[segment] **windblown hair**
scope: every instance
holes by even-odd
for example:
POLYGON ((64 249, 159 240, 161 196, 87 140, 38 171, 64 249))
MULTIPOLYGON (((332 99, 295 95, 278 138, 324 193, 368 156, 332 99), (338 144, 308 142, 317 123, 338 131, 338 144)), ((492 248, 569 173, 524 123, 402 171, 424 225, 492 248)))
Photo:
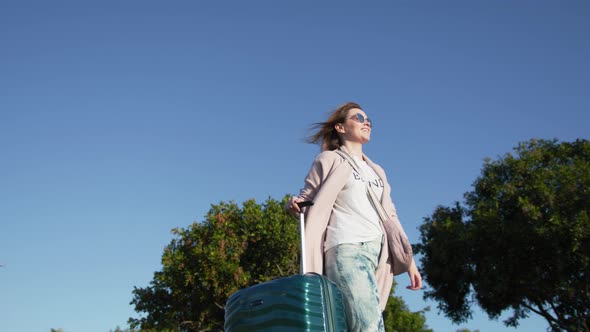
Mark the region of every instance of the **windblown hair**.
POLYGON ((335 129, 335 125, 346 121, 349 110, 355 108, 361 109, 359 104, 352 102, 347 102, 339 107, 331 113, 327 121, 323 122, 314 123, 311 128, 311 130, 316 132, 308 137, 306 141, 313 144, 320 143, 322 151, 338 149, 342 144, 340 137, 335 129))

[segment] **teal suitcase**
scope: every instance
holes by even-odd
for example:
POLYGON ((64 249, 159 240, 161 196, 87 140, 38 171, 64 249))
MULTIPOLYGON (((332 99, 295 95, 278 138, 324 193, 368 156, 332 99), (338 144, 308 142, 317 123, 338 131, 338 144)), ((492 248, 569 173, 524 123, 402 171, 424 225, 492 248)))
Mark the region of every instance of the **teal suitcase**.
POLYGON ((229 332, 277 331, 283 332, 308 331, 323 331, 346 332, 347 327, 341 293, 335 284, 322 275, 310 273, 277 279, 243 289, 231 295, 226 304, 224 331, 229 332))
MULTIPOLYGON (((304 214, 300 212, 301 260, 301 270, 302 274, 276 279, 240 290, 230 296, 226 303, 224 327, 225 332, 269 332, 273 331, 284 332, 314 331, 347 332, 347 325, 341 292, 335 284, 324 276, 314 273, 306 273, 304 263, 306 255, 304 245, 304 214)), ((311 201, 299 203, 300 208, 313 205, 311 201)))

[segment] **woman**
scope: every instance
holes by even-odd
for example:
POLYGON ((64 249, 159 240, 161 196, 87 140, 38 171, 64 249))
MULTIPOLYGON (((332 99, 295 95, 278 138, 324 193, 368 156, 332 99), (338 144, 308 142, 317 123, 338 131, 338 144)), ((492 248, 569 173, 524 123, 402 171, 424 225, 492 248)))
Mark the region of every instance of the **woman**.
MULTIPOLYGON (((291 197, 286 206, 289 212, 297 215, 300 211, 297 203, 308 200, 313 200, 315 204, 306 210, 306 250, 308 254, 305 264, 307 271, 323 274, 338 285, 343 295, 349 331, 384 331, 382 315, 391 291, 393 279, 393 271, 383 227, 379 216, 368 197, 365 181, 381 201, 385 210, 390 217, 397 219, 395 208, 390 196, 391 189, 382 168, 367 158, 362 151, 363 145, 369 142, 372 128, 372 122, 358 104, 350 102, 341 106, 332 113, 326 122, 318 123, 313 127, 318 131, 307 140, 311 143, 321 143, 322 152, 316 158, 305 180, 305 184, 299 195, 291 197), (337 149, 349 154, 360 168, 358 173, 337 151, 337 149)), ((412 258, 408 271, 411 286, 406 287, 413 290, 421 289, 422 284, 421 276, 412 258)))

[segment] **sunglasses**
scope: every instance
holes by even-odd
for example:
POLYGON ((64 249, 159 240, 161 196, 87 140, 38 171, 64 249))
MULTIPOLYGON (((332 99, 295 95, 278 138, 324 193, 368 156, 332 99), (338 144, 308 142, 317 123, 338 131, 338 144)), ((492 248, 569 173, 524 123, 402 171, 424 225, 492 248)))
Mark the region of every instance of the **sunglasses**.
POLYGON ((349 119, 352 119, 357 121, 362 124, 366 123, 364 122, 366 121, 371 128, 372 126, 372 120, 367 117, 364 116, 360 113, 356 113, 356 114, 350 117, 349 119))

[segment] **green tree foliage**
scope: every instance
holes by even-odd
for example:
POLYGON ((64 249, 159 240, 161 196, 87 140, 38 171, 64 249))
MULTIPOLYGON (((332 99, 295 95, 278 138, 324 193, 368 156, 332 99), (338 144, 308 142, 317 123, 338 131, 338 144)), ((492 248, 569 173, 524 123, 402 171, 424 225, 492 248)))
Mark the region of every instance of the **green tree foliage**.
POLYGON ((429 308, 424 309, 424 311, 415 312, 410 312, 407 306, 401 298, 392 296, 388 301, 385 311, 383 313, 384 326, 386 332, 434 332, 425 325, 426 319, 423 312, 429 310, 429 308))
MULTIPOLYGON (((162 257, 162 270, 156 272, 148 287, 134 289, 131 303, 142 317, 128 319, 132 331, 222 331, 224 321, 224 306, 229 296, 240 289, 276 278, 299 273, 299 226, 296 220, 284 212, 283 207, 288 198, 288 195, 281 201, 269 198, 261 205, 252 200, 244 202, 242 208, 232 202, 213 205, 202 223, 194 223, 185 229, 179 228, 172 230, 174 238, 164 250, 162 257)), ((389 317, 400 316, 392 319, 387 331, 430 331, 424 329, 424 316, 420 313, 410 313, 400 299, 392 297, 388 307, 389 317), (400 328, 398 324, 410 324, 411 328, 400 328)))
POLYGON ((224 305, 229 295, 242 288, 278 277, 298 273, 298 224, 283 211, 283 203, 269 198, 262 206, 253 200, 246 201, 241 209, 235 202, 213 204, 203 223, 194 223, 186 229, 173 229, 175 237, 165 249, 162 258, 162 270, 155 273, 149 288, 135 288, 132 303, 136 311, 147 313, 145 317, 137 319, 131 318, 129 322, 132 328, 138 327, 162 329, 166 328, 190 331, 222 330, 224 320, 224 305))
POLYGON ((118 326, 114 329, 116 330, 110 330, 110 332, 178 332, 178 329, 158 329, 154 328, 136 329, 130 328, 132 329, 122 329, 118 326))
POLYGON ((465 194, 465 206, 456 203, 453 207, 438 206, 432 215, 425 218, 420 228, 421 238, 415 250, 422 255, 420 261, 426 282, 432 287, 424 296, 438 302, 438 308, 458 324, 471 318, 471 305, 476 302, 494 319, 507 309, 514 313, 504 324, 517 327, 519 319, 526 317, 532 312, 545 318, 553 331, 590 331, 590 141, 581 140, 560 143, 556 140, 532 140, 519 144, 515 149, 515 155, 507 154, 495 161, 486 160, 481 175, 473 184, 473 190, 465 194))

